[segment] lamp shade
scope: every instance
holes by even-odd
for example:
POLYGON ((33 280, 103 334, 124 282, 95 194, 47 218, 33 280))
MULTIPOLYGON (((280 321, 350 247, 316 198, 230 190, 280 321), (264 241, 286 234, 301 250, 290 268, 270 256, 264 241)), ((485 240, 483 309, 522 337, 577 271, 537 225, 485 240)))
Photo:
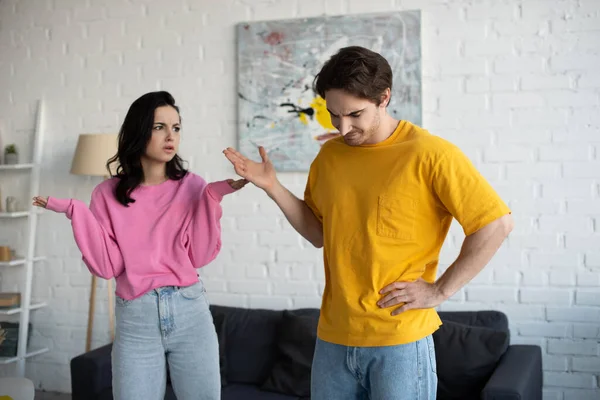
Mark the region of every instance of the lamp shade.
POLYGON ((70 173, 77 175, 100 176, 109 176, 106 166, 107 161, 117 153, 118 134, 80 134, 78 140, 74 156, 72 161, 70 173))

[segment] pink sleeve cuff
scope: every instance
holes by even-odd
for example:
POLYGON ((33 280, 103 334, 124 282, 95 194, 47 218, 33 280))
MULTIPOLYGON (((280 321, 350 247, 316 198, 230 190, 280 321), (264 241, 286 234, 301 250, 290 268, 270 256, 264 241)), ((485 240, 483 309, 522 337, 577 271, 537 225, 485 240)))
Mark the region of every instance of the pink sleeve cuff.
POLYGON ((215 200, 220 202, 224 196, 232 193, 236 191, 226 180, 221 181, 213 182, 207 185, 207 189, 209 193, 215 200))
POLYGON ((46 204, 46 209, 59 213, 65 213, 67 212, 70 205, 71 205, 72 201, 71 199, 60 199, 52 197, 48 197, 47 206, 46 204))

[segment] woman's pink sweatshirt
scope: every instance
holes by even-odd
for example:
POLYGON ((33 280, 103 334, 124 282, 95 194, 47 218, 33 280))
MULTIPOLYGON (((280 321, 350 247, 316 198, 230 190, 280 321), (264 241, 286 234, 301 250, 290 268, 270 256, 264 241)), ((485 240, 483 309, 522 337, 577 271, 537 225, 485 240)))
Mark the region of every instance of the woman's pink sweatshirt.
POLYGON ((155 288, 163 286, 188 286, 198 281, 197 270, 215 259, 221 248, 221 230, 220 221, 222 214, 221 201, 223 196, 235 191, 226 180, 208 184, 198 175, 189 172, 180 181, 170 180, 156 186, 140 186, 130 193, 135 202, 126 207, 117 201, 114 191, 119 178, 112 178, 101 183, 93 191, 89 208, 80 200, 49 198, 47 208, 56 212, 65 213, 72 223, 75 240, 91 273, 106 279, 116 278, 116 294, 126 300, 134 299, 155 288))

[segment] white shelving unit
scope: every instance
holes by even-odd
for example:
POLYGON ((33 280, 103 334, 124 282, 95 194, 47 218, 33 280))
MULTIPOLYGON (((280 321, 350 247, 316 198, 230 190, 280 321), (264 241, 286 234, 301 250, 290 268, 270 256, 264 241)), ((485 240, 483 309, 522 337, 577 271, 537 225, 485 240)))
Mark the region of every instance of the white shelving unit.
MULTIPOLYGON (((21 307, 22 308, 18 308, 4 309, 0 310, 0 315, 14 315, 20 313, 24 311, 25 310, 21 307)), ((39 303, 31 303, 29 307, 29 311, 41 308, 47 306, 47 303, 43 302, 39 303)))
MULTIPOLYGON (((0 262, 0 268, 5 267, 9 267, 25 265, 27 261, 25 258, 19 258, 21 259, 16 259, 9 261, 4 262, 0 262)), ((46 259, 45 257, 34 257, 33 262, 42 261, 46 259)))
MULTIPOLYGON (((0 365, 16 363, 18 376, 25 376, 25 363, 28 358, 47 352, 46 348, 36 349, 28 348, 28 344, 30 312, 46 306, 45 302, 32 303, 31 298, 33 271, 34 263, 44 260, 46 258, 35 255, 38 210, 34 209, 33 205, 29 205, 29 210, 9 213, 5 212, 0 213, 0 225, 3 219, 23 218, 27 223, 27 241, 24 246, 26 253, 23 258, 0 263, 0 275, 7 268, 23 268, 19 290, 21 294, 21 304, 19 308, 0 310, 0 315, 19 315, 18 349, 16 357, 0 357, 0 365)), ((32 162, 23 164, 9 165, 0 165, 0 173, 4 174, 13 171, 25 170, 30 173, 30 182, 29 199, 38 194, 40 182, 40 169, 44 128, 44 105, 43 100, 39 100, 38 105, 35 131, 34 136, 32 162)))
POLYGON ((34 166, 34 164, 30 163, 28 164, 24 164, 8 165, 0 164, 0 170, 17 170, 32 169, 34 166))

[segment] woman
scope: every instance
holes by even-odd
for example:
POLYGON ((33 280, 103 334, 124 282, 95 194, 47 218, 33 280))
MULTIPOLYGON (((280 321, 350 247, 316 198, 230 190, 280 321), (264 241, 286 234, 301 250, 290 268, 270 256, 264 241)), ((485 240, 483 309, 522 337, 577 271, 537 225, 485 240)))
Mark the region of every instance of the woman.
POLYGON ((221 201, 224 196, 243 187, 247 180, 228 180, 208 184, 199 176, 185 170, 177 153, 180 141, 181 122, 178 108, 170 93, 162 91, 144 94, 131 105, 119 134, 118 153, 106 164, 119 163, 116 176, 99 184, 93 191, 89 209, 82 201, 34 196, 34 205, 66 214, 71 221, 76 242, 91 273, 106 279, 116 278, 116 330, 112 353, 113 396, 117 400, 142 400, 163 399, 166 386, 166 362, 177 400, 220 399, 220 383, 218 343, 204 288, 195 269, 205 266, 217 256, 221 246, 221 201))

